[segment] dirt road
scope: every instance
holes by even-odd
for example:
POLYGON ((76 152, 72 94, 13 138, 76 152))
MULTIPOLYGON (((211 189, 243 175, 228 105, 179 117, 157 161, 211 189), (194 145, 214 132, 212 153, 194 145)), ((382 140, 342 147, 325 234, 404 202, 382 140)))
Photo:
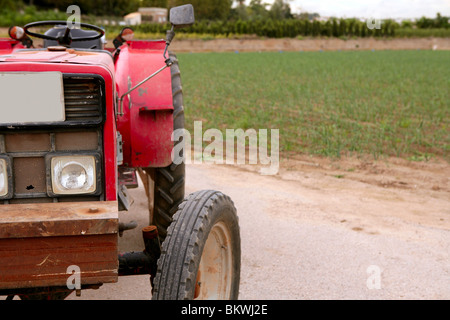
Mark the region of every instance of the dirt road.
POLYGON ((233 52, 237 51, 242 52, 275 51, 311 51, 364 50, 450 50, 450 38, 433 38, 404 39, 403 38, 389 39, 360 38, 344 40, 335 38, 325 39, 292 39, 290 38, 278 39, 216 39, 207 41, 203 40, 178 40, 173 42, 170 49, 176 52, 233 52))
MULTIPOLYGON (((450 299, 450 166, 446 163, 411 163, 399 160, 373 162, 352 159, 338 162, 304 157, 285 161, 278 176, 260 176, 254 167, 239 168, 226 166, 190 165, 187 170, 187 193, 202 189, 217 189, 227 194, 234 200, 240 219, 242 243, 242 270, 240 299, 450 299)), ((80 298, 72 294, 68 299, 151 299, 151 292, 148 276, 121 277, 118 284, 103 285, 99 290, 83 291, 80 298)), ((125 221, 138 220, 142 227, 146 225, 145 206, 143 189, 136 189, 131 191, 136 201, 134 209, 120 218, 125 221)), ((141 238, 129 232, 119 242, 123 251, 142 248, 141 238)))

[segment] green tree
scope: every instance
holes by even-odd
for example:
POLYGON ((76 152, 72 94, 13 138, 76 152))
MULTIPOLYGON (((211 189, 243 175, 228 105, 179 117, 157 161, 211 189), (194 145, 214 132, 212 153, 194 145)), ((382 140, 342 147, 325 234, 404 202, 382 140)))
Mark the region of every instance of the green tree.
POLYGON ((167 8, 168 6, 168 0, 141 0, 139 6, 142 7, 150 7, 167 8))
POLYGON ((270 9, 269 14, 272 19, 281 20, 285 19, 289 19, 293 17, 290 6, 288 2, 284 0, 275 0, 270 9))
POLYGON ((347 25, 346 20, 341 18, 339 22, 339 36, 346 36, 347 34, 347 25))
POLYGON ((330 20, 327 20, 323 26, 322 33, 323 36, 331 37, 332 35, 332 25, 330 20))
POLYGON ((433 27, 434 22, 433 19, 428 18, 424 17, 423 17, 419 19, 416 24, 418 28, 423 29, 429 28, 433 27))
POLYGON ((315 20, 312 23, 312 36, 316 37, 320 35, 321 25, 319 21, 315 20))
POLYGON ((236 9, 234 9, 236 13, 237 18, 243 20, 247 20, 248 18, 248 14, 246 5, 244 0, 239 0, 236 9))
POLYGON ((230 9, 230 11, 228 19, 234 21, 242 20, 244 21, 248 20, 248 9, 246 5, 244 0, 235 0, 236 4, 237 3, 236 7, 230 9))
POLYGON ((333 18, 332 21, 332 36, 334 37, 338 37, 339 35, 338 23, 336 18, 333 18))
POLYGON ((68 6, 75 4, 79 6, 82 14, 97 15, 102 16, 109 15, 113 15, 122 16, 137 10, 140 5, 140 0, 100 0, 96 1, 88 0, 79 0, 75 1, 71 0, 34 0, 34 5, 38 7, 38 8, 55 9, 55 8, 63 12, 65 12, 68 6))
POLYGON ((248 7, 249 15, 251 19, 264 19, 268 18, 269 14, 268 10, 266 8, 266 4, 261 1, 263 0, 251 0, 249 5, 248 7))
POLYGON ((450 17, 447 17, 443 16, 439 13, 437 13, 434 23, 434 27, 437 28, 449 28, 450 26, 450 17))
POLYGON ((232 0, 177 0, 168 3, 173 6, 177 6, 187 4, 192 4, 194 7, 195 15, 197 20, 207 19, 210 20, 226 20, 229 16, 232 4, 232 0))
POLYGON ((9 0, 0 0, 0 12, 13 11, 15 11, 20 5, 21 4, 17 2, 19 1, 9 0))
POLYGON ((356 20, 355 19, 354 34, 355 36, 360 37, 361 35, 361 25, 360 21, 356 20))
POLYGON ((401 27, 404 28, 412 28, 413 26, 413 22, 410 20, 403 20, 401 23, 401 27))

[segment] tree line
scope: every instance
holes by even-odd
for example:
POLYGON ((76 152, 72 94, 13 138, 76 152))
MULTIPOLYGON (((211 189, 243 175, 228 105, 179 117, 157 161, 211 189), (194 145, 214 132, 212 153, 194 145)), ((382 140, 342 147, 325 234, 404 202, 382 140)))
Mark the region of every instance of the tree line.
MULTIPOLYGON (((230 35, 254 35, 275 38, 305 36, 346 37, 395 36, 409 34, 425 35, 415 31, 429 29, 444 29, 444 36, 448 36, 450 27, 449 17, 442 16, 438 13, 435 18, 422 17, 416 21, 405 20, 400 23, 393 20, 383 20, 380 29, 367 27, 367 22, 356 18, 346 19, 332 17, 326 20, 320 19, 319 13, 293 13, 287 0, 276 0, 269 6, 261 0, 251 0, 247 6, 243 0, 96 0, 79 0, 75 3, 81 7, 82 14, 90 16, 117 16, 122 17, 131 12, 137 11, 139 7, 164 7, 168 8, 189 3, 194 5, 197 22, 193 26, 180 32, 229 36, 230 35)), ((58 19, 61 15, 64 19, 66 8, 70 5, 74 4, 73 0, 0 0, 0 12, 4 12, 0 19, 2 23, 15 23, 25 21, 58 19), (24 7, 26 14, 16 14, 24 7)), ((155 24, 143 24, 134 28, 145 33, 164 33, 170 26, 155 24)))
MULTIPOLYGON (((210 34, 214 36, 221 35, 225 36, 236 35, 256 35, 261 37, 280 38, 288 37, 309 36, 316 37, 320 36, 329 37, 354 37, 387 36, 396 36, 396 29, 400 26, 391 20, 383 21, 381 29, 368 29, 366 22, 355 19, 332 19, 327 21, 291 19, 279 20, 270 18, 268 19, 240 20, 213 21, 209 20, 197 21, 194 25, 187 29, 180 30, 177 32, 183 32, 203 34, 210 34)), ((132 27, 136 30, 145 33, 163 33, 171 26, 167 25, 147 24, 132 27)))

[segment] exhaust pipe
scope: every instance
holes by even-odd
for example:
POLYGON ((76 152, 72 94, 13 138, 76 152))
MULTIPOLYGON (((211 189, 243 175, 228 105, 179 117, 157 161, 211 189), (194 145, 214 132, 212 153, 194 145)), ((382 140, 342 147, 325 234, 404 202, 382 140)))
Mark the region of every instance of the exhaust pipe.
POLYGON ((161 248, 158 235, 157 226, 149 226, 142 229, 142 233, 145 247, 144 251, 140 252, 134 252, 122 253, 118 255, 119 265, 118 275, 121 276, 150 274, 153 278, 156 273, 157 261, 159 259, 161 252, 161 248))

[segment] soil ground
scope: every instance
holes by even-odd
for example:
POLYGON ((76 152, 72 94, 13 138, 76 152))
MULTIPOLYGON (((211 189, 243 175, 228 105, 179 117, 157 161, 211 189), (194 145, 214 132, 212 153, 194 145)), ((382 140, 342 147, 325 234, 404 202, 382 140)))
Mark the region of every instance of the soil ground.
POLYGON ((240 40, 228 39, 206 40, 174 40, 171 46, 171 50, 175 52, 231 52, 280 51, 309 51, 366 50, 450 50, 450 38, 433 38, 411 39, 391 39, 379 40, 371 38, 367 39, 354 39, 344 40, 331 38, 332 39, 268 39, 262 40, 258 39, 240 40))
MULTIPOLYGON (((410 162, 401 159, 367 160, 352 158, 337 161, 306 156, 298 156, 289 160, 284 160, 278 174, 274 176, 261 176, 255 166, 233 166, 200 164, 187 166, 187 194, 202 189, 219 190, 229 195, 235 203, 240 221, 242 244, 242 267, 240 299, 409 299, 450 299, 450 166, 446 161, 410 162), (379 270, 378 287, 373 287, 374 270, 379 270)), ((151 299, 151 291, 148 276, 121 277, 118 284, 105 284, 98 290, 87 290, 79 298, 72 294, 68 299, 151 299)), ((140 228, 146 226, 147 221, 145 196, 142 187, 131 191, 135 201, 134 209, 120 217, 124 221, 137 220, 140 228)), ((122 251, 143 249, 139 231, 128 231, 120 241, 122 251)))

